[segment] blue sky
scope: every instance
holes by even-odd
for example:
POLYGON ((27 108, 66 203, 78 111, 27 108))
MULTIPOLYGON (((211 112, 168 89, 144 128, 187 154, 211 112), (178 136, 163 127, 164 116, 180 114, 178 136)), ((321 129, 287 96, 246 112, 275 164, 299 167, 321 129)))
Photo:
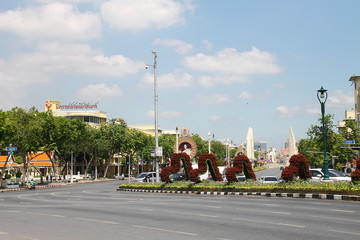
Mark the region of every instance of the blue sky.
POLYGON ((124 118, 128 125, 154 125, 153 82, 153 69, 145 70, 145 65, 153 63, 153 49, 157 52, 158 59, 159 127, 165 130, 185 127, 207 139, 208 132, 212 131, 217 139, 230 139, 237 144, 244 143, 249 126, 253 128, 255 140, 265 141, 271 146, 282 149, 292 127, 297 140, 306 137, 306 132, 311 124, 317 124, 320 116, 320 105, 316 97, 316 91, 322 86, 328 90, 329 98, 326 104, 326 113, 334 114, 335 123, 344 118, 345 110, 354 107, 353 88, 348 80, 353 75, 359 75, 360 44, 358 12, 360 1, 304 0, 300 1, 273 0, 255 0, 251 1, 235 0, 217 1, 211 0, 38 0, 9 0, 0 2, 0 80, 2 91, 0 109, 8 110, 16 106, 28 109, 33 106, 43 111, 45 99, 60 100, 62 104, 77 102, 98 103, 99 110, 107 112, 109 118, 124 118))

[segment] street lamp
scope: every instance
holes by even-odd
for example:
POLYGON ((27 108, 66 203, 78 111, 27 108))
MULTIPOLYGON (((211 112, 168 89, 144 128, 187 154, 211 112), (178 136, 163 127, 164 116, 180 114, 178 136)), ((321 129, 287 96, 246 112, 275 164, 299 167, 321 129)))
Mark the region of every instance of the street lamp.
POLYGON ((149 66, 154 68, 154 104, 155 124, 155 148, 154 153, 156 168, 156 182, 159 182, 159 167, 158 152, 159 148, 158 141, 158 99, 157 80, 156 72, 157 66, 157 55, 156 51, 152 51, 152 53, 154 56, 154 64, 152 65, 146 65, 146 70, 149 66))
POLYGON ((323 146, 324 156, 323 169, 324 175, 323 180, 330 180, 329 175, 328 163, 326 147, 326 140, 327 130, 325 127, 325 104, 328 96, 327 91, 322 87, 318 90, 317 91, 317 97, 321 105, 322 120, 323 130, 323 146))

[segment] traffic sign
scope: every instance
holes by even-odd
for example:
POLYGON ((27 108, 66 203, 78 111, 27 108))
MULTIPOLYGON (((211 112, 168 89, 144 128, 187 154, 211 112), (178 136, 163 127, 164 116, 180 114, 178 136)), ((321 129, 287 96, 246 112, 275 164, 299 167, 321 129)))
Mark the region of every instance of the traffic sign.
POLYGON ((355 140, 346 140, 342 143, 347 144, 355 144, 355 140))
POLYGON ((17 151, 17 147, 6 147, 6 151, 17 151))

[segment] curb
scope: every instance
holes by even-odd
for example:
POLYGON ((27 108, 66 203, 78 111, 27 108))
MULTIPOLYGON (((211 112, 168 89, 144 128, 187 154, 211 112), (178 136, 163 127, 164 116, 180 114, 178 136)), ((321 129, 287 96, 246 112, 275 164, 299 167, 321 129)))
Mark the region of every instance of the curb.
MULTIPOLYGON (((70 183, 62 183, 56 184, 44 185, 36 186, 36 189, 40 189, 56 187, 73 186, 71 185, 83 184, 94 183, 110 181, 117 181, 117 179, 105 179, 101 180, 87 181, 82 181, 70 183)), ((2 189, 1 188, 0 193, 4 192, 19 191, 28 190, 28 188, 26 187, 21 187, 23 188, 6 189, 2 189)))
POLYGON ((352 195, 347 195, 325 194, 302 193, 280 193, 258 192, 219 192, 213 191, 215 192, 207 191, 189 191, 167 190, 158 190, 136 189, 130 189, 120 188, 116 190, 119 191, 138 192, 161 193, 167 193, 184 194, 188 194, 211 195, 220 195, 243 196, 253 196, 276 197, 298 198, 315 199, 337 200, 350 201, 360 201, 360 196, 352 195))

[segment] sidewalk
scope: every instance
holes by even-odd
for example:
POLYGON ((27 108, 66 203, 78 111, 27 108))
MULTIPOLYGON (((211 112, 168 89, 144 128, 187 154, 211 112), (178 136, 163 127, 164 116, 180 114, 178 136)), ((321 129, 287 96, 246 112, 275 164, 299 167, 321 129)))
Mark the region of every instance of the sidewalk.
MULTIPOLYGON (((110 179, 106 179, 88 180, 83 180, 71 183, 69 182, 60 182, 62 181, 57 182, 53 182, 43 185, 36 185, 36 189, 41 189, 45 188, 58 187, 68 186, 80 184, 95 183, 99 182, 112 181, 118 181, 118 179, 114 178, 115 179, 111 178, 110 179)), ((8 188, 0 189, 0 193, 2 192, 19 191, 28 190, 28 188, 26 187, 20 187, 18 188, 8 188)))

